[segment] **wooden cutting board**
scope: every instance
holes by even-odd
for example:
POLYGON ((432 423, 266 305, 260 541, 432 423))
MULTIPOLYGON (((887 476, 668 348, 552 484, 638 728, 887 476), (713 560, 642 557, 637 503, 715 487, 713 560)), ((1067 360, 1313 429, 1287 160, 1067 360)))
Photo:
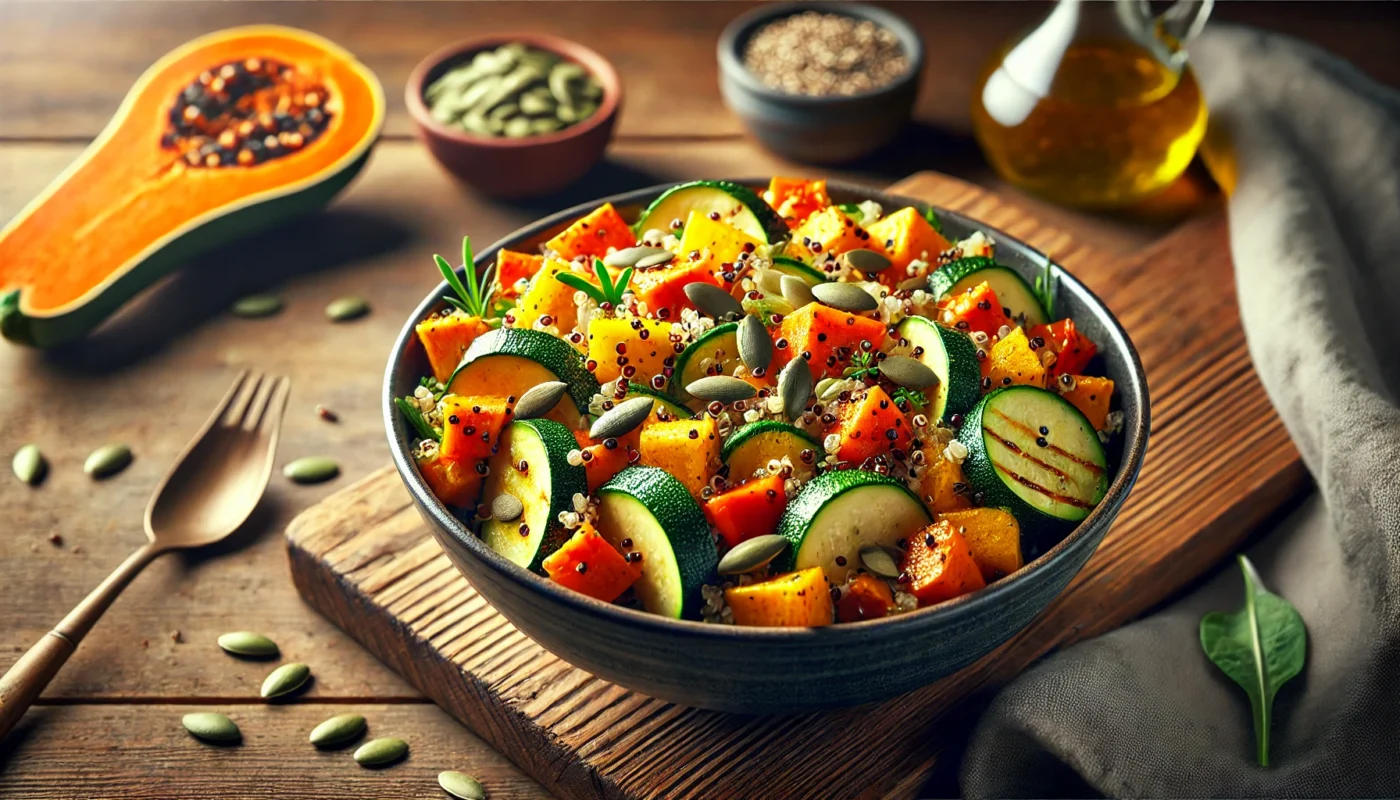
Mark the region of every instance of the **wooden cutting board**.
POLYGON ((425 694, 561 797, 913 797, 948 740, 940 721, 968 694, 1006 682, 1049 651, 1113 629, 1154 606, 1238 549, 1249 531, 1304 486, 1308 476, 1252 369, 1238 317, 1223 212, 1192 221, 1134 258, 1116 262, 1033 220, 1026 212, 979 188, 937 174, 921 172, 891 190, 959 211, 1035 245, 1069 268, 1110 305, 1137 345, 1148 374, 1153 420, 1148 454, 1136 488, 1097 552, 1062 596, 1005 646, 959 674, 889 702, 861 708, 787 717, 743 717, 680 707, 627 691, 566 664, 520 633, 473 591, 434 542, 392 468, 385 468, 301 514, 286 531, 293 577, 302 596, 425 694), (1229 418, 1229 427, 1202 424, 1229 418))

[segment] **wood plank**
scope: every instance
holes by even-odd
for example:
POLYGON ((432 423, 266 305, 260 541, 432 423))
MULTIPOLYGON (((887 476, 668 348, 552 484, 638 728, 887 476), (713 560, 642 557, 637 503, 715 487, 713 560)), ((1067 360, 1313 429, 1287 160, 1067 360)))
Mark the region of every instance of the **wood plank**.
MULTIPOLYGON (((363 3, 338 5, 332 13, 312 2, 205 4, 197 10, 145 0, 141 2, 0 3, 0 134, 0 138, 87 140, 96 135, 139 74, 161 54, 202 33, 252 22, 273 22, 301 27, 326 35, 354 52, 383 80, 391 107, 386 133, 401 138, 413 131, 400 95, 411 68, 431 51, 454 41, 497 31, 530 30, 580 38, 614 61, 626 82, 627 101, 620 123, 621 136, 739 136, 743 128, 724 108, 717 88, 715 44, 723 26, 753 3, 569 2, 539 6, 528 3, 447 4, 434 2, 363 3)), ((939 130, 930 147, 970 147, 967 111, 977 71, 1001 42, 1045 14, 1045 5, 1036 3, 941 2, 888 4, 920 30, 929 55, 915 118, 939 130)), ((1263 26, 1332 48, 1386 84, 1400 85, 1400 63, 1391 57, 1391 43, 1400 38, 1400 13, 1393 4, 1358 2, 1261 2, 1217 5, 1214 18, 1263 26)))
POLYGON ((164 800, 174 797, 254 797, 277 796, 313 800, 354 797, 395 798, 445 797, 435 782, 440 770, 455 769, 478 777, 494 799, 529 800, 551 797, 538 784, 440 710, 432 705, 332 704, 298 702, 286 705, 80 705, 48 706, 35 709, 0 747, 0 779, 5 795, 40 800, 74 800, 103 797, 133 800, 164 800), (324 719, 340 713, 362 713, 369 722, 368 736, 396 736, 410 742, 410 756, 396 765, 381 769, 361 768, 350 759, 354 748, 321 751, 306 742, 309 730, 324 719), (195 741, 181 726, 182 715, 198 711, 224 712, 239 725, 245 739, 237 746, 212 746, 195 741))
POLYGON ((309 510, 288 531, 294 578, 306 599, 551 790, 565 797, 739 797, 764 784, 793 797, 829 797, 832 777, 870 796, 912 796, 949 738, 941 717, 968 694, 1005 682, 1047 652, 1116 627, 1165 599, 1239 547, 1251 528, 1306 485, 1306 475, 1249 364, 1229 283, 1220 278, 1230 270, 1223 215, 1212 215, 1182 229, 1130 262, 1112 260, 983 190, 936 175, 920 175, 896 189, 963 211, 1054 254, 1117 309, 1147 365, 1154 409, 1152 444, 1137 488, 1098 552, 1062 597, 1011 642, 973 667, 934 685, 878 706, 793 717, 742 717, 683 708, 633 694, 565 664, 513 629, 458 576, 421 526, 416 540, 403 532, 417 517, 394 472, 386 469, 309 510), (1199 436, 1194 421, 1227 414, 1237 423, 1224 440, 1199 436), (1248 450, 1249 460, 1227 456, 1248 450))

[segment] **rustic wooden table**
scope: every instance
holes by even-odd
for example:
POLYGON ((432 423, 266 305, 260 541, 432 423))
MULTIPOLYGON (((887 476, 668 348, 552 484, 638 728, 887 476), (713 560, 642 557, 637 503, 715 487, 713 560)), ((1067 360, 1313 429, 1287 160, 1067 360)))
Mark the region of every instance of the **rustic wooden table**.
MULTIPOLYGON (((264 504, 236 541, 211 552, 160 559, 127 590, 0 751, 0 795, 32 797, 434 797, 436 771, 457 768, 478 775, 496 798, 545 796, 538 786, 301 603, 289 582, 280 530, 307 505, 387 462, 376 395, 387 350, 408 311, 437 282, 429 254, 452 251, 463 232, 487 242, 546 212, 620 189, 703 176, 823 173, 757 150, 722 106, 714 78, 714 43, 720 28, 747 4, 595 3, 516 4, 0 3, 0 222, 14 215, 95 136, 135 77, 160 54, 195 35, 230 25, 272 21, 309 28, 346 45, 380 75, 391 103, 385 135, 364 175, 326 214, 234 246, 164 282, 84 344, 47 354, 0 345, 0 456, 37 441, 52 460, 51 475, 37 490, 0 475, 0 671, 7 667, 141 541, 141 512, 156 481, 243 364, 290 375, 295 380, 279 462, 310 454, 328 454, 343 464, 343 477, 328 485, 298 488, 276 476, 264 504), (485 31, 544 29, 588 42, 617 63, 626 84, 626 105, 609 159, 566 195, 518 205, 487 202, 450 181, 412 140, 400 92, 413 63, 441 44, 485 31), (306 731, 322 718, 353 709, 369 716, 373 734, 404 736, 414 748, 407 762, 385 772, 360 769, 343 752, 319 753, 304 744, 306 731), (293 703, 269 706, 256 698, 267 665, 228 658, 213 643, 220 632, 262 630, 278 640, 286 657, 313 665, 313 687, 293 703), (178 717, 193 709, 221 710, 240 722, 246 741, 237 749, 202 746, 185 735, 178 717), (97 444, 118 440, 132 444, 136 462, 120 476, 95 484, 81 473, 81 461, 97 444), (242 320, 224 313, 232 298, 272 286, 284 294, 288 308, 270 320, 242 320), (372 297, 375 313, 353 324, 330 326, 320 309, 342 293, 372 297), (337 411, 340 423, 325 423, 312 410, 319 403, 337 411)), ((1150 205, 1130 213, 1094 216, 1057 209, 1005 189, 990 173, 970 140, 965 109, 974 71, 995 44, 1043 12, 1041 5, 939 3, 899 6, 924 34, 930 54, 916 124, 902 140, 875 159, 828 173, 879 186, 921 169, 936 169, 998 188, 1081 239, 1109 252, 1128 252, 1217 200, 1202 177, 1191 175, 1150 205)), ((1393 5, 1304 3, 1227 5, 1217 13, 1319 41, 1388 84, 1400 84, 1393 48, 1400 28, 1393 5)))

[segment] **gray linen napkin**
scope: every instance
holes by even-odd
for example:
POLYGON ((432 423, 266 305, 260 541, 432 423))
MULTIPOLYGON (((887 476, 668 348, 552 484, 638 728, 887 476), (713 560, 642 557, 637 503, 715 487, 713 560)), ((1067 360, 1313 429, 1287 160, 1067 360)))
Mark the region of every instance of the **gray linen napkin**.
MULTIPOLYGON (((1194 593, 1151 617, 1053 656, 1002 690, 976 727, 961 769, 962 791, 972 797, 1100 793, 1119 796, 1400 796, 1400 408, 1400 97, 1314 47, 1254 30, 1220 27, 1206 32, 1191 50, 1214 120, 1232 131, 1240 178, 1229 205, 1231 244, 1244 323, 1253 362, 1320 489, 1249 553, 1269 587, 1295 604, 1308 626, 1309 646, 1305 671, 1282 689, 1275 703, 1270 769, 1256 766, 1249 701, 1201 654, 1197 625, 1205 611, 1239 609, 1243 598, 1240 571, 1231 565, 1194 593)), ((1210 420, 1200 430, 1206 436, 1229 420, 1210 420)))

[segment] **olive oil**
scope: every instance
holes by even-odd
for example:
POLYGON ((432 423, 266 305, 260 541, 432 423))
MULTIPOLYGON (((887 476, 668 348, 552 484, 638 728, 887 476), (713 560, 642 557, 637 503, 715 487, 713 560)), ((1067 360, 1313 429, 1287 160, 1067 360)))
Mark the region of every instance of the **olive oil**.
POLYGON ((975 136, 992 166, 1006 181, 1057 202, 1086 207, 1125 206, 1165 188, 1187 168, 1205 132, 1207 116, 1200 89, 1188 65, 1175 71, 1142 46, 1126 38, 1073 40, 1058 59, 1023 60, 1010 70, 1009 46, 997 54, 980 75, 973 101, 972 113, 975 136))

